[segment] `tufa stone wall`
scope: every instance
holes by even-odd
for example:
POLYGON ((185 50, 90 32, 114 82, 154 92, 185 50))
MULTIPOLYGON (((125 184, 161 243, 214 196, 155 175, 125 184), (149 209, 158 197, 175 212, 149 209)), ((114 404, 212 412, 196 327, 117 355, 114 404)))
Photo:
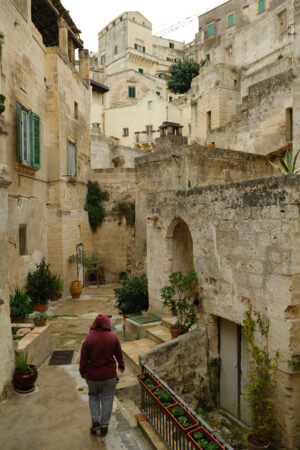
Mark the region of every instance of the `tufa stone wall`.
MULTIPOLYGON (((147 221, 147 271, 149 286, 149 301, 152 309, 162 311, 161 288, 168 283, 168 277, 171 272, 174 252, 173 242, 178 224, 185 223, 190 233, 193 246, 193 265, 199 279, 200 292, 202 299, 202 313, 199 324, 206 325, 208 336, 208 355, 210 360, 218 358, 218 336, 217 317, 226 319, 236 324, 241 324, 250 305, 265 318, 270 320, 270 330, 268 344, 271 355, 278 349, 282 356, 278 388, 276 395, 276 411, 279 420, 278 433, 283 441, 285 448, 292 449, 298 448, 300 441, 300 423, 299 370, 292 370, 286 361, 300 354, 299 319, 300 265, 298 246, 300 239, 300 178, 296 176, 281 176, 234 182, 179 191, 172 190, 148 194, 147 209, 147 216, 157 216, 157 220, 147 221)), ((183 248, 181 252, 183 270, 187 250, 183 248)))

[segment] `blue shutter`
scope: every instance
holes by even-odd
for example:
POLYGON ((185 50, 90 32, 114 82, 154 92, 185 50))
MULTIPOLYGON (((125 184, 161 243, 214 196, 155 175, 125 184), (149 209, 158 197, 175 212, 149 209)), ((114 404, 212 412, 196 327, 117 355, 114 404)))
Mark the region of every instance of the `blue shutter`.
POLYGON ((208 29, 207 36, 209 37, 213 35, 214 35, 214 24, 210 24, 209 26, 208 24, 208 29))
POLYGON ((264 11, 265 9, 265 0, 259 0, 258 3, 258 13, 260 13, 264 11))
POLYGON ((228 16, 228 27, 230 27, 234 25, 234 14, 232 14, 228 16))
POLYGON ((31 163, 32 167, 36 168, 40 168, 41 166, 40 145, 40 117, 36 114, 32 112, 30 114, 30 139, 31 163))

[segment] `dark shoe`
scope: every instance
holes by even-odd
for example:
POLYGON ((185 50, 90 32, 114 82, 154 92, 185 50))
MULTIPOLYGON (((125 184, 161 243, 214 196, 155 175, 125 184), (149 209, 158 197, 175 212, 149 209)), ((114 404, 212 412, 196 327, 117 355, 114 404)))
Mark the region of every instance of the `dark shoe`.
POLYGON ((108 431, 108 427, 103 427, 102 429, 101 427, 100 435, 102 436, 106 436, 108 431))
POLYGON ((96 435, 98 430, 99 432, 101 427, 99 421, 97 421, 92 423, 92 428, 91 426, 90 431, 91 433, 96 435))

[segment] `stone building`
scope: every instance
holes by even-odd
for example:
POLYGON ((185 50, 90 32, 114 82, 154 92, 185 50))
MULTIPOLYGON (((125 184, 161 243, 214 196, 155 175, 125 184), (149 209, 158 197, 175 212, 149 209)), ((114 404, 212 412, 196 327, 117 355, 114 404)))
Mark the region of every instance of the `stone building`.
MULTIPOLYGON (((166 314, 162 305, 161 288, 168 283, 168 276, 173 272, 195 270, 199 281, 201 304, 198 323, 200 332, 192 335, 197 341, 201 363, 201 370, 191 362, 190 356, 180 352, 180 345, 170 347, 170 363, 154 351, 142 355, 142 361, 160 374, 174 389, 189 388, 183 392, 196 407, 211 402, 245 423, 250 423, 249 409, 243 397, 249 366, 246 342, 241 334, 241 325, 250 306, 270 322, 269 349, 272 356, 278 350, 281 354, 278 388, 276 394, 276 412, 279 423, 276 436, 277 448, 296 449, 300 444, 300 386, 299 369, 291 367, 287 361, 298 361, 300 352, 299 329, 299 260, 297 246, 300 234, 299 199, 300 180, 298 176, 277 177, 265 156, 241 152, 187 145, 181 142, 176 146, 176 135, 160 137, 160 150, 154 154, 146 155, 135 160, 138 180, 136 222, 136 260, 142 268, 145 256, 148 282, 150 309, 166 314), (203 348, 207 349, 205 358, 200 357, 203 348), (188 183, 197 186, 188 190, 188 183), (176 370, 171 368, 177 361, 176 370)), ((182 343, 188 354, 188 336, 182 343)), ((194 341, 189 344, 198 351, 194 341)))
POLYGON ((97 99, 93 97, 93 107, 95 122, 100 123, 100 128, 103 135, 116 138, 120 144, 141 149, 153 150, 155 138, 159 136, 159 126, 164 121, 182 122, 180 109, 172 101, 177 97, 168 91, 166 82, 161 76, 168 71, 169 66, 184 55, 184 43, 152 35, 152 25, 143 15, 137 12, 125 12, 116 18, 98 33, 98 61, 93 56, 93 75, 96 67, 101 79, 97 80, 103 83, 110 89, 104 96, 101 105, 95 106, 97 99))
POLYGON ((263 0, 230 0, 199 17, 199 30, 195 37, 194 48, 196 61, 207 61, 199 75, 193 81, 190 96, 192 138, 204 143, 214 142, 217 146, 254 153, 266 154, 279 153, 291 147, 296 125, 299 121, 294 106, 296 102, 298 80, 297 71, 299 46, 297 44, 298 12, 298 3, 290 0, 279 1, 263 0))
POLYGON ((58 0, 43 2, 36 0, 3 0, 1 4, 0 29, 5 35, 2 53, 2 69, 1 94, 5 95, 5 110, 0 119, 1 208, 1 271, 0 298, 5 301, 0 306, 0 351, 1 357, 0 396, 9 381, 13 362, 9 310, 9 293, 16 285, 24 286, 28 273, 45 256, 53 271, 62 277, 67 292, 71 280, 77 277, 74 268, 69 265, 67 259, 82 245, 87 252, 91 247, 87 213, 83 210, 86 194, 86 185, 90 161, 90 101, 89 78, 89 52, 83 49, 83 44, 79 36, 79 31, 68 13, 58 0), (79 51, 79 71, 75 69, 75 50, 79 51))

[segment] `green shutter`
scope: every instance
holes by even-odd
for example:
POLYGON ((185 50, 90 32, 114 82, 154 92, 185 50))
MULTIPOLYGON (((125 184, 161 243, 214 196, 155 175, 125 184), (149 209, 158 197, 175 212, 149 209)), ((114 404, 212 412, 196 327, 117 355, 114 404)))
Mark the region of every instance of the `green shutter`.
POLYGON ((32 112, 30 114, 30 129, 31 137, 30 141, 31 145, 31 163, 32 167, 36 168, 40 168, 41 164, 40 151, 40 117, 36 114, 32 112))
POLYGON ((210 24, 209 26, 208 24, 208 31, 207 33, 208 37, 214 35, 214 24, 210 24))
POLYGON ((228 27, 230 27, 234 25, 234 14, 232 14, 228 16, 228 27))
POLYGON ((264 11, 265 9, 265 0, 259 0, 258 3, 258 13, 260 13, 264 11))
POLYGON ((17 158, 20 163, 22 163, 22 111, 21 107, 19 103, 17 103, 16 106, 16 111, 17 131, 17 158))
POLYGON ((136 96, 136 91, 134 86, 128 86, 128 97, 131 98, 135 98, 136 96))

